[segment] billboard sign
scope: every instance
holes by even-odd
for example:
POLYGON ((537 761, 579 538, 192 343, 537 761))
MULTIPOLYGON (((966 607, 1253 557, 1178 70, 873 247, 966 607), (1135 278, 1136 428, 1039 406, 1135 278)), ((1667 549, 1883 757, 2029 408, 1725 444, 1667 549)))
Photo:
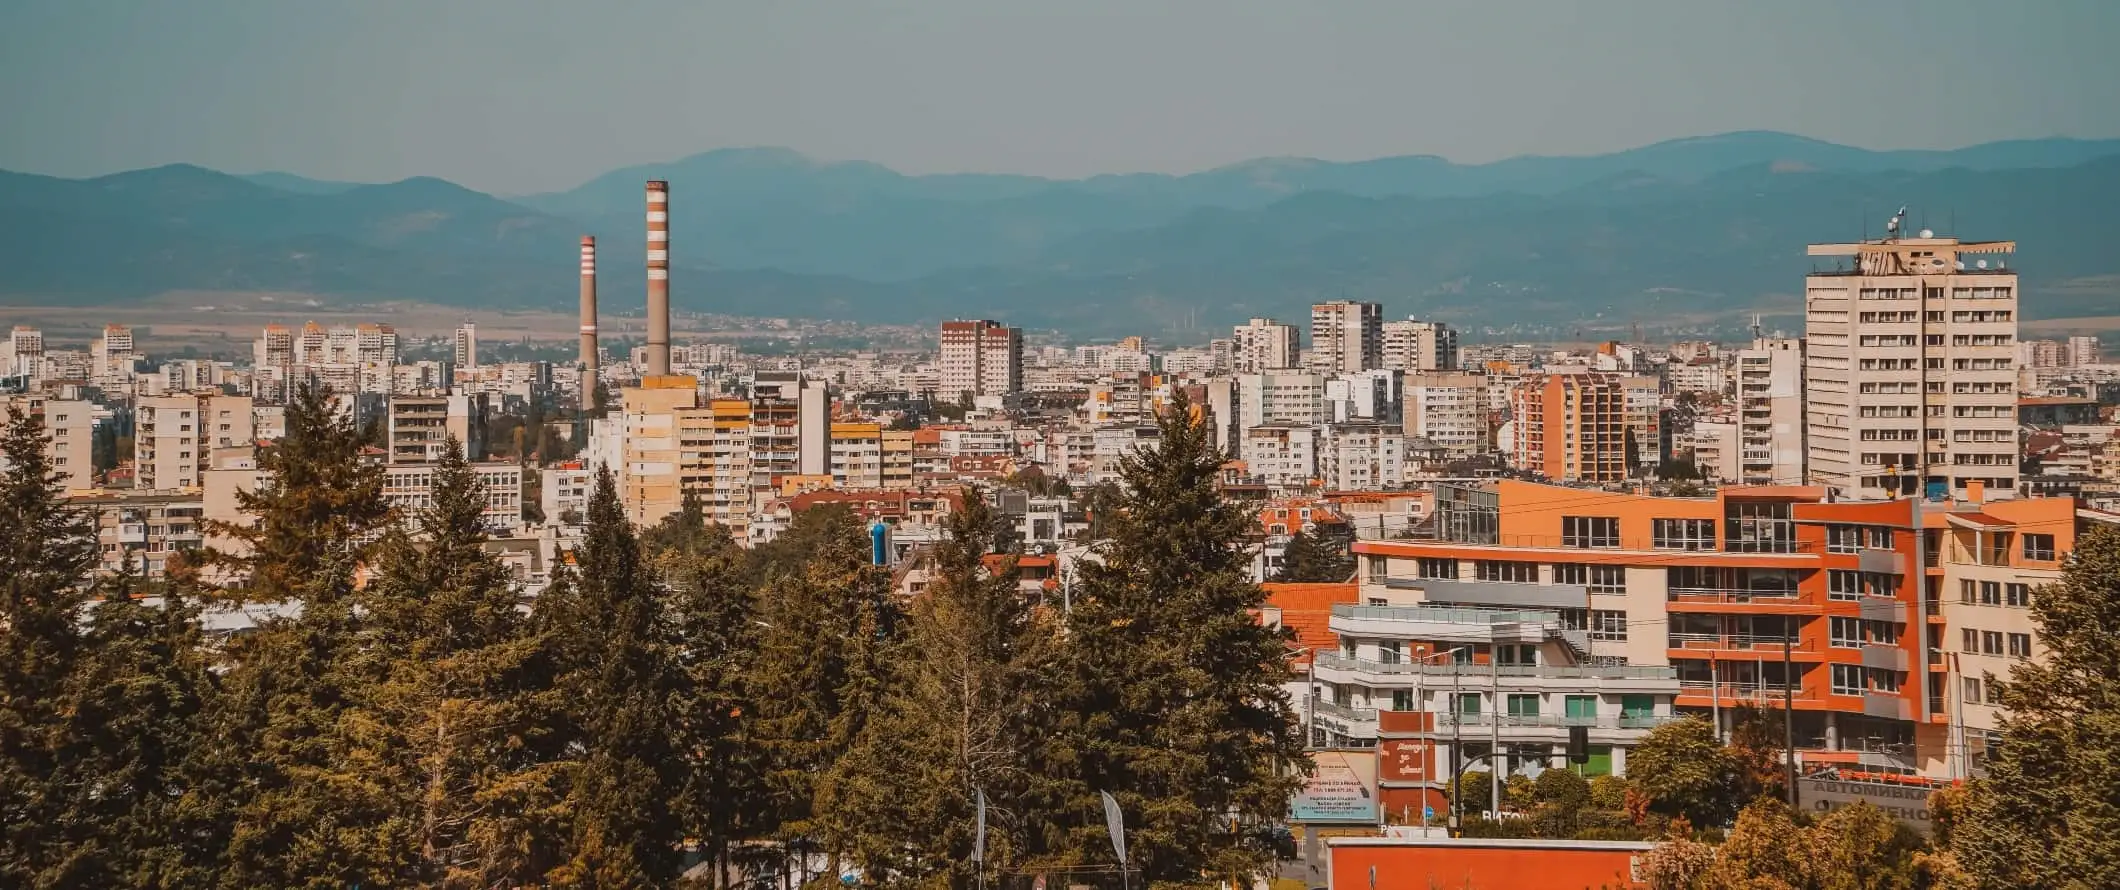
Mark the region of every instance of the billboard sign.
POLYGON ((1314 824, 1377 824, 1380 818, 1378 795, 1378 756, 1372 751, 1318 751, 1312 753, 1313 771, 1295 797, 1291 809, 1290 822, 1314 824))
POLYGON ((1821 816, 1830 810, 1859 802, 1867 802, 1925 836, 1930 836, 1932 825, 1926 799, 1934 788, 1921 786, 1811 778, 1798 779, 1802 806, 1821 816))

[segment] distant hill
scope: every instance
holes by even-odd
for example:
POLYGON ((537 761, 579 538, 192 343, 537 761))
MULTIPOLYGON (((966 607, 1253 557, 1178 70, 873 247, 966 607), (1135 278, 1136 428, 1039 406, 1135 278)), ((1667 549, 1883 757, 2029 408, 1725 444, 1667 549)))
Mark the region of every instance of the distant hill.
POLYGON ((2120 199, 2120 141, 2032 140, 1940 152, 1874 152, 1773 133, 1736 133, 1580 158, 1520 158, 1477 166, 1413 156, 1347 164, 1296 159, 1255 161, 1187 176, 1127 175, 1064 182, 1010 175, 907 176, 870 163, 819 163, 779 148, 713 152, 665 165, 614 171, 568 192, 506 200, 427 177, 386 184, 327 183, 281 174, 234 176, 183 164, 78 180, 0 172, 0 303, 118 304, 169 290, 276 290, 359 300, 408 299, 484 308, 564 307, 573 301, 575 240, 586 232, 600 237, 605 305, 621 312, 642 289, 641 182, 660 177, 673 182, 673 293, 680 310, 899 321, 969 314, 1087 334, 1211 330, 1260 312, 1299 319, 1309 301, 1342 296, 1383 301, 1392 316, 1416 312, 1469 322, 1618 323, 1723 316, 1760 306, 1794 309, 1808 242, 1874 236, 1893 207, 1911 205, 1914 227, 2020 241, 2030 317, 2110 313, 2120 294, 2063 283, 2120 274, 2120 229, 2105 210, 2120 199))

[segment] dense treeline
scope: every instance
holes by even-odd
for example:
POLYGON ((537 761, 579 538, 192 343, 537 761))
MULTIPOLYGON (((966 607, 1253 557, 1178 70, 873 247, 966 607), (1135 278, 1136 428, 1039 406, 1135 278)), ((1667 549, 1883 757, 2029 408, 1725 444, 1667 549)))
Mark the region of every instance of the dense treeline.
POLYGON ((362 438, 314 391, 290 406, 286 437, 259 458, 269 481, 241 504, 255 522, 216 530, 242 546, 181 556, 152 584, 130 571, 101 576, 90 518, 61 499, 35 417, 9 417, 0 517, 0 887, 790 887, 813 881, 895 887, 1027 886, 1035 873, 1070 883, 1120 884, 1098 796, 1113 793, 1129 821, 1133 881, 1198 885, 1258 871, 1271 855, 1266 825, 1284 812, 1301 752, 1286 698, 1285 640, 1250 617, 1263 595, 1246 577, 1243 512, 1217 497, 1209 433, 1172 412, 1159 447, 1130 461, 1101 564, 1086 569, 1066 611, 1022 594, 990 512, 973 496, 925 561, 926 589, 899 597, 886 570, 870 565, 865 529, 844 509, 807 510, 771 545, 744 550, 692 504, 651 529, 630 527, 607 474, 597 480, 583 542, 531 603, 486 548, 476 478, 457 454, 441 464, 432 508, 397 518, 382 502, 379 468, 361 460, 362 438), (243 606, 259 619, 248 633, 208 634, 201 613, 243 606), (976 797, 986 800, 985 864, 974 865, 976 797))

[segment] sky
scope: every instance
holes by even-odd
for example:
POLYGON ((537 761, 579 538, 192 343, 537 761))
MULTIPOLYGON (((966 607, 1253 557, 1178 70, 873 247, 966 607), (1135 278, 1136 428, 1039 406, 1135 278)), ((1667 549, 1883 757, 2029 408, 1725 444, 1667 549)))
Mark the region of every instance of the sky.
POLYGON ((278 169, 325 180, 384 181, 429 174, 502 195, 566 189, 611 169, 731 146, 788 146, 818 159, 874 161, 907 172, 1015 172, 1067 177, 1113 172, 1188 172, 1267 155, 1354 159, 1418 153, 1477 163, 1522 154, 1587 154, 1727 130, 1774 129, 1870 148, 1946 148, 2015 137, 2119 137, 2120 1, 2048 0, 2025 5, 1936 0, 1464 0, 1168 0, 918 0, 691 0, 0 0, 0 169, 78 177, 182 161, 239 173, 278 169))

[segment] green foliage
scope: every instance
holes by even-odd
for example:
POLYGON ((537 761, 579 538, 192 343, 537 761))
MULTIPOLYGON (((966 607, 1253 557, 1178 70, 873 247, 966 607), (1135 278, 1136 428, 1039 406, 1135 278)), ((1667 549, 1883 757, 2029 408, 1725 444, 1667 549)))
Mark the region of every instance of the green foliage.
POLYGON ((1493 809, 1491 776, 1488 772, 1475 770, 1466 770, 1459 779, 1454 797, 1459 811, 1466 814, 1475 813, 1493 809))
POLYGON ((1302 746, 1283 686, 1289 679, 1286 631, 1265 628, 1250 613, 1264 602, 1264 590, 1248 580, 1249 558, 1238 544, 1253 521, 1247 510, 1222 498, 1216 484, 1221 461, 1210 426, 1194 421, 1182 395, 1161 415, 1158 446, 1127 457, 1120 466, 1127 490, 1108 518, 1114 538, 1102 549, 1103 562, 1086 566, 1067 621, 1069 677, 1055 689, 1052 705, 1065 713, 1057 754, 1066 758, 1045 768, 1066 781, 1053 808, 1065 819, 1050 844, 1053 856, 1086 863, 1111 861, 1098 813, 1098 791, 1112 792, 1136 833, 1128 848, 1136 867, 1151 881, 1195 881, 1201 874, 1254 874, 1272 854, 1245 832, 1229 831, 1228 813, 1241 825, 1279 819, 1298 783, 1286 764, 1301 762, 1302 746))
POLYGON ((1952 833, 1952 854, 1978 887, 2120 887, 2120 727, 2120 606, 2120 528, 2100 524, 2079 537, 2060 582, 2036 590, 2030 610, 2048 654, 2042 660, 2019 662, 1996 694, 2006 709, 2001 750, 1991 753, 1987 777, 1972 784, 1965 816, 1952 833))
POLYGON ((1704 719, 1695 718, 1666 723, 1651 730, 1628 755, 1628 773, 1633 784, 1648 798, 1653 811, 1669 816, 1681 816, 1699 825, 1725 824, 1740 804, 1740 764, 1717 737, 1714 728, 1704 719))
POLYGON ((932 581, 910 608, 905 644, 885 671, 887 690, 850 753, 838 758, 819 789, 829 835, 870 880, 884 885, 973 884, 974 790, 985 793, 989 810, 986 861, 990 875, 1020 862, 1031 838, 1045 829, 1032 797, 1035 785, 1029 766, 1039 761, 1051 718, 1041 698, 1055 678, 1058 635, 1050 616, 1039 615, 1019 590, 1013 568, 990 572, 982 560, 994 546, 988 507, 974 495, 950 522, 948 538, 935 548, 932 581))
POLYGON ((1591 805, 1600 809, 1619 811, 1626 809, 1626 798, 1629 782, 1623 777, 1609 774, 1592 778, 1588 783, 1591 805))
POLYGON ((1349 542, 1340 537, 1322 533, 1299 531, 1289 540, 1284 551, 1282 566, 1274 581, 1286 582, 1334 583, 1347 581, 1353 577, 1355 570, 1355 561, 1349 542))

